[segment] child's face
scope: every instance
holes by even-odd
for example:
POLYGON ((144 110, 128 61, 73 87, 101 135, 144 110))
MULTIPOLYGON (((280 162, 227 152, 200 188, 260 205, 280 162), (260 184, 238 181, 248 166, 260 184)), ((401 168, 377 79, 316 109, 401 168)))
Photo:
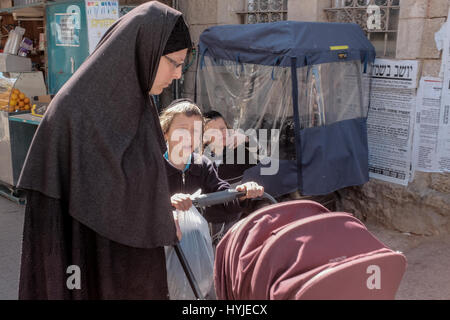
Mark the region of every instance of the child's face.
POLYGON ((202 118, 199 116, 187 116, 183 114, 177 114, 173 119, 168 131, 165 135, 165 138, 168 144, 169 150, 169 158, 176 161, 175 157, 180 157, 179 161, 186 161, 189 155, 200 145, 202 134, 202 118))
POLYGON ((228 133, 227 128, 225 121, 221 118, 217 118, 210 121, 205 125, 204 142, 205 143, 210 143, 214 145, 218 145, 220 141, 215 141, 216 139, 215 135, 213 130, 217 130, 221 132, 222 136, 222 147, 226 146, 226 141, 228 133), (211 131, 208 132, 209 128, 211 131))

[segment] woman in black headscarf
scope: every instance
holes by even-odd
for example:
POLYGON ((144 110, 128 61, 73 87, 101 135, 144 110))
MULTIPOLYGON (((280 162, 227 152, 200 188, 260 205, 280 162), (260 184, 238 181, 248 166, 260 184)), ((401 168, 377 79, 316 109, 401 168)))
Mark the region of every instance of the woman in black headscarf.
POLYGON ((177 240, 175 226, 172 215, 163 155, 166 147, 159 123, 157 111, 148 94, 158 94, 175 79, 181 77, 181 65, 191 44, 189 33, 180 12, 155 1, 141 5, 117 21, 105 34, 96 49, 53 99, 31 145, 18 185, 27 191, 27 205, 25 215, 19 295, 19 299, 166 299, 168 294, 163 246, 174 244, 177 240))

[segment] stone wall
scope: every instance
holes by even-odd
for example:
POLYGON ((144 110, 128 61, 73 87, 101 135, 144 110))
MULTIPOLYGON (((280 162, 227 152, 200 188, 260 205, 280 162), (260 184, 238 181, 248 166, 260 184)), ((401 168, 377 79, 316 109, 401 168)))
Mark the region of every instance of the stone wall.
MULTIPOLYGON (((428 235, 446 233, 450 232, 450 173, 443 174, 416 172, 413 181, 406 187, 373 179, 362 187, 347 188, 338 192, 340 199, 337 206, 342 210, 352 212, 361 219, 375 221, 397 230, 415 234, 428 235)), ((400 15, 396 55, 396 59, 412 59, 419 60, 421 65, 420 76, 438 76, 441 62, 441 53, 436 49, 434 35, 446 20, 449 4, 448 0, 401 0, 400 15)))
POLYGON ((324 9, 331 7, 331 0, 288 0, 288 20, 305 21, 320 21, 324 22, 328 20, 327 19, 324 9))

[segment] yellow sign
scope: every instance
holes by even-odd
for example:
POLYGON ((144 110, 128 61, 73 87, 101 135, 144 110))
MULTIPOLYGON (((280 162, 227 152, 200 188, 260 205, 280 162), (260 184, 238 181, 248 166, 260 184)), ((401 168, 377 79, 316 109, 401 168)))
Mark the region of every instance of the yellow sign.
POLYGON ((335 50, 344 50, 349 49, 348 45, 344 45, 340 46, 330 46, 330 50, 334 51, 335 50))

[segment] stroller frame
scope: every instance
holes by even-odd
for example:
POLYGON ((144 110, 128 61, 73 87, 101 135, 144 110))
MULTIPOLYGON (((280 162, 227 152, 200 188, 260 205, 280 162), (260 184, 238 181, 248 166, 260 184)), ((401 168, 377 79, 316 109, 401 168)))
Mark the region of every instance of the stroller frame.
MULTIPOLYGON (((193 199, 193 205, 197 207, 206 207, 218 204, 220 204, 232 201, 237 198, 246 194, 232 189, 227 190, 208 194, 201 195, 193 199)), ((179 260, 187 278, 193 292, 197 300, 203 300, 205 299, 202 294, 199 287, 198 283, 192 271, 180 245, 178 243, 173 246, 176 254, 179 260)), ((265 192, 261 198, 269 200, 273 204, 278 202, 270 195, 265 192)))

